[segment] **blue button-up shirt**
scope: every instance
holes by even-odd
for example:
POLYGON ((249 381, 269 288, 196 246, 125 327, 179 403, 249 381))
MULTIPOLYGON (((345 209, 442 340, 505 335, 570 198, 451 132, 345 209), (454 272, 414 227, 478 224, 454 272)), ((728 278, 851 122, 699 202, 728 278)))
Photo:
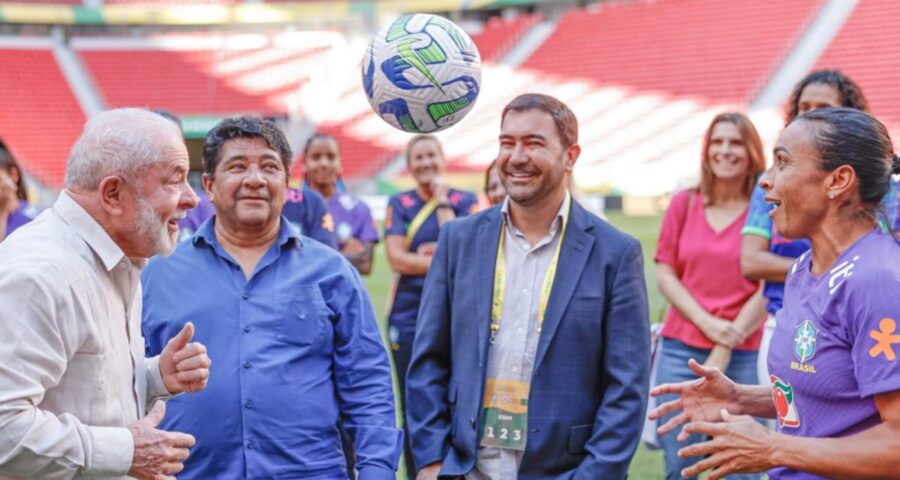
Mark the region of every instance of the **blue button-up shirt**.
POLYGON ((150 353, 160 353, 166 342, 189 320, 197 326, 194 340, 206 344, 212 363, 208 385, 204 391, 171 399, 161 429, 191 433, 198 440, 179 478, 264 478, 347 479, 346 467, 337 426, 338 420, 355 441, 359 479, 394 479, 403 435, 395 426, 394 402, 389 363, 367 293, 355 269, 335 250, 304 238, 282 216, 278 241, 264 254, 248 282, 238 263, 216 242, 213 217, 169 257, 152 259, 143 273, 143 331, 150 353))

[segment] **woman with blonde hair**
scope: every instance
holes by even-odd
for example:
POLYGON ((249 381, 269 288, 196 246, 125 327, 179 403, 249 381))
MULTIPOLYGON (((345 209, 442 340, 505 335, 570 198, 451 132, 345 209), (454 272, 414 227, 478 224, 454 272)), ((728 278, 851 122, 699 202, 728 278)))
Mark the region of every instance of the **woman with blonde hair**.
MULTIPOLYGON (((676 193, 664 217, 656 255, 658 287, 670 304, 660 335, 662 340, 656 383, 676 383, 695 377, 687 366, 687 360, 693 358, 709 367, 715 367, 740 383, 755 383, 757 355, 761 334, 760 327, 765 317, 759 282, 745 279, 741 274, 740 263, 741 230, 745 222, 751 193, 758 177, 766 169, 761 139, 751 121, 741 113, 723 113, 713 119, 704 137, 699 187, 676 193)), ((694 435, 685 443, 678 443, 675 432, 660 438, 665 454, 667 480, 681 479, 681 471, 694 463, 677 457, 679 447, 702 440, 694 435)))
MULTIPOLYGON (((407 144, 406 153, 407 167, 416 182, 416 188, 390 196, 386 214, 384 236, 388 260, 397 277, 388 309, 389 339, 401 395, 405 397, 405 378, 410 361, 418 311, 426 275, 429 269, 440 229, 446 223, 456 218, 465 216, 477 210, 477 199, 474 194, 450 188, 446 181, 446 161, 440 141, 435 135, 421 134, 412 137, 407 144)), ((407 471, 410 478, 415 478, 414 466, 410 452, 407 434, 405 445, 407 471)))

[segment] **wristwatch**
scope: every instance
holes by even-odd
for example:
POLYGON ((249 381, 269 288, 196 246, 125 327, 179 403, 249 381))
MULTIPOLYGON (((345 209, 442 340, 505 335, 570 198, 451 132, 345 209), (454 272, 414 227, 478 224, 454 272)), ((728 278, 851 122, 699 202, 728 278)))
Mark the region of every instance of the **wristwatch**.
POLYGON ((449 203, 443 202, 445 203, 441 203, 437 204, 435 208, 438 209, 452 209, 452 207, 449 203))

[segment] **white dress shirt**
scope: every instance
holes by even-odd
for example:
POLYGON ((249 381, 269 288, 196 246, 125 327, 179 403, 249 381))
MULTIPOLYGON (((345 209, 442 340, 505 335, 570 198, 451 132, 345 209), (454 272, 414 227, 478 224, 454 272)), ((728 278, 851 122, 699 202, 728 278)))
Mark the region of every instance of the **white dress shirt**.
POLYGON ((145 359, 141 323, 140 267, 131 261, 103 229, 81 206, 63 191, 53 207, 0 243, 0 476, 36 478, 114 478, 126 476, 133 459, 133 438, 127 427, 144 415, 151 402, 169 396, 159 372, 158 358, 145 359))

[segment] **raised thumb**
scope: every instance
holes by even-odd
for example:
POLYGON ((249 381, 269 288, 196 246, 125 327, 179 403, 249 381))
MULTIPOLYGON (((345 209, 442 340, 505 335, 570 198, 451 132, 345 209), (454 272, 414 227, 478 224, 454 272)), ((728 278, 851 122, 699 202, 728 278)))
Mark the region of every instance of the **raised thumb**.
POLYGON ((170 345, 173 350, 173 353, 178 351, 185 347, 189 343, 193 337, 194 333, 194 327, 192 322, 187 322, 179 333, 174 337, 170 341, 170 345))
POLYGON ((152 408, 145 418, 150 424, 154 427, 158 426, 165 416, 166 410, 165 402, 161 401, 157 401, 152 408))

